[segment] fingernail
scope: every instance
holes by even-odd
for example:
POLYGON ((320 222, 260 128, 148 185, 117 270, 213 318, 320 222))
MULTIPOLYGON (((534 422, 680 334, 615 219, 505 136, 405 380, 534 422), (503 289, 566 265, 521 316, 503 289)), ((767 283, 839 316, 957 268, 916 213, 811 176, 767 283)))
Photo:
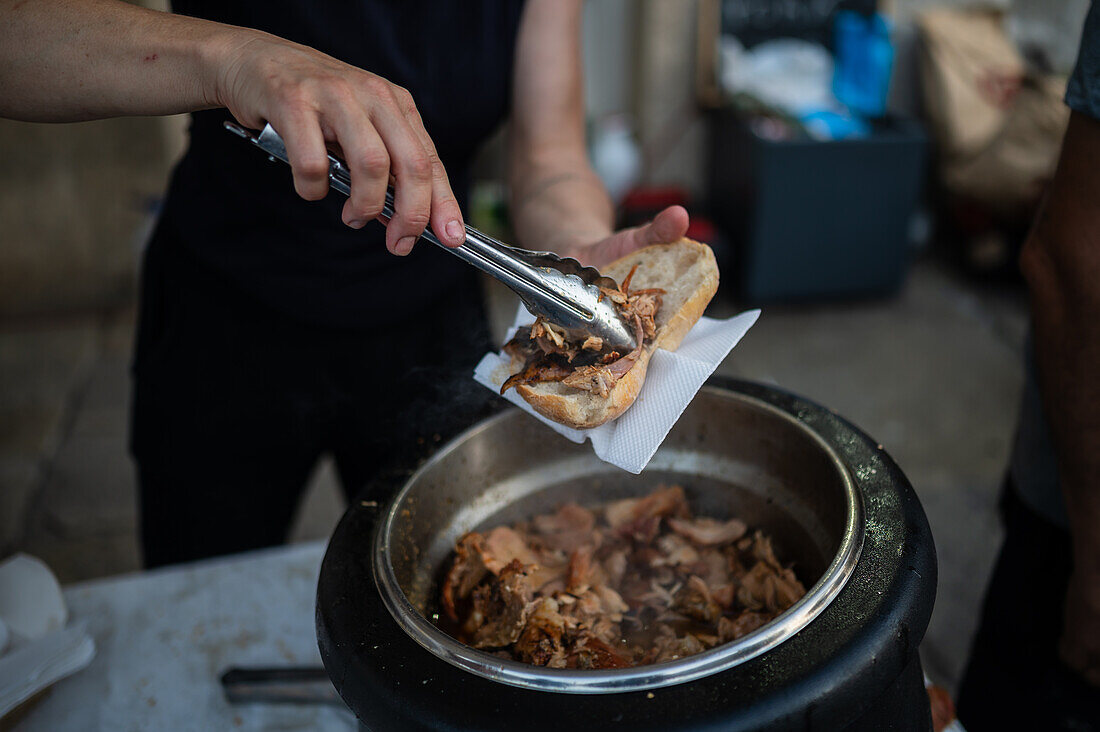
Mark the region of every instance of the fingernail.
POLYGON ((448 237, 453 240, 464 241, 465 237, 465 230, 461 223, 457 220, 450 220, 445 226, 445 230, 448 237))
POLYGON ((407 236, 398 241, 395 246, 395 254, 402 256, 407 255, 413 247, 416 241, 416 237, 411 236, 407 236))
POLYGON ((357 219, 353 219, 347 222, 347 224, 350 227, 354 229, 361 229, 366 224, 365 220, 357 219))

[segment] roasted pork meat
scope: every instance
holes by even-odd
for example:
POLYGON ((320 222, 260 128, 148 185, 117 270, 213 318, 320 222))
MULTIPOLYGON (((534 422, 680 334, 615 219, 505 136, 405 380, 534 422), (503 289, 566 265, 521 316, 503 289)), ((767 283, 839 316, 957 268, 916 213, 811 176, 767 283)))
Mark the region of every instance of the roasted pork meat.
POLYGON ((442 627, 464 643, 516 660, 553 668, 620 668, 683 658, 744 636, 778 616, 806 593, 791 567, 778 561, 770 538, 758 530, 750 535, 745 522, 693 516, 681 486, 660 486, 645 497, 619 500, 591 509, 567 502, 555 511, 512 526, 497 527, 485 533, 471 532, 459 539, 440 593, 442 627))
POLYGON ((520 328, 503 349, 519 368, 501 387, 502 394, 512 387, 543 382, 561 382, 568 387, 607 397, 614 386, 633 366, 639 357, 645 344, 656 338, 655 317, 662 303, 663 290, 655 288, 633 291, 628 288, 637 268, 637 264, 624 280, 619 290, 601 288, 603 295, 614 303, 620 317, 634 329, 637 346, 633 351, 623 354, 606 345, 600 338, 591 336, 573 339, 561 328, 539 317, 532 325, 520 328))

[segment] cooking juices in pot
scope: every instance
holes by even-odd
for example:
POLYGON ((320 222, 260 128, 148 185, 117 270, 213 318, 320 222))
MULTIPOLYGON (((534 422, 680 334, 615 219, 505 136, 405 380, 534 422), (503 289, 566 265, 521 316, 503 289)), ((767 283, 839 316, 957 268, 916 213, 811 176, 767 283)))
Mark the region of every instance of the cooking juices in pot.
POLYGON ((563 504, 554 513, 484 532, 470 532, 459 540, 442 588, 439 626, 461 642, 511 659, 553 668, 621 668, 683 658, 743 636, 776 617, 806 594, 802 583, 775 556, 769 537, 736 519, 725 521, 693 516, 681 486, 660 486, 647 496, 616 501, 589 509, 574 503, 563 504))

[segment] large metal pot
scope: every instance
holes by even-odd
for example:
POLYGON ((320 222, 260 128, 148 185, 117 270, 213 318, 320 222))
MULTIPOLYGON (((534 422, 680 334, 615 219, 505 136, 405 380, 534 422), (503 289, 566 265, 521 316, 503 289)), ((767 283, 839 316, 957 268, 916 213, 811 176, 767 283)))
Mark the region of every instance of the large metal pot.
POLYGON ((816 405, 766 387, 725 380, 702 390, 641 476, 630 476, 597 460, 588 447, 567 442, 514 409, 476 425, 442 449, 383 504, 378 500, 394 486, 381 486, 349 510, 333 538, 322 571, 318 595, 318 630, 323 658, 337 688, 360 717, 382 727, 455 726, 477 729, 560 726, 568 719, 620 718, 638 728, 701 728, 718 721, 732 729, 796 719, 833 726, 881 713, 884 698, 916 703, 917 730, 928 716, 915 649, 926 627, 934 593, 935 559, 926 521, 906 481, 886 454, 850 425, 816 405), (793 563, 809 591, 799 603, 768 625, 739 640, 686 659, 631 669, 592 671, 545 669, 500 659, 456 642, 432 624, 438 577, 458 537, 466 531, 520 520, 569 500, 590 504, 646 492, 662 481, 683 484, 697 514, 739 517, 772 533, 780 556, 793 563))
POLYGON ((376 533, 373 570, 385 604, 397 623, 419 644, 447 662, 487 678, 525 688, 578 693, 635 691, 686 682, 739 664, 778 644, 810 622, 844 586, 856 564, 864 534, 862 500, 847 466, 826 442, 791 415, 746 395, 711 388, 702 392, 640 478, 601 462, 591 450, 555 437, 520 411, 510 410, 473 428, 444 449, 415 474, 391 502, 376 533), (738 517, 772 536, 780 556, 794 561, 809 593, 778 619, 748 636, 698 655, 667 663, 620 670, 586 671, 542 668, 499 658, 457 642, 430 623, 438 593, 437 574, 452 553, 457 539, 468 531, 512 523, 555 510, 564 501, 593 504, 644 493, 662 483, 682 484, 696 513, 719 518, 738 517))

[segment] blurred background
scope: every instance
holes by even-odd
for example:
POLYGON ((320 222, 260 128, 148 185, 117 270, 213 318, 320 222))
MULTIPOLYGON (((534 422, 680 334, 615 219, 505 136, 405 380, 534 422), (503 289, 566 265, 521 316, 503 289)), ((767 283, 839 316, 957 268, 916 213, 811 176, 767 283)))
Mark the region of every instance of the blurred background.
MULTIPOLYGON (((683 203, 694 216, 690 236, 713 244, 722 269, 722 286, 709 314, 724 317, 752 305, 765 308, 761 319, 720 372, 780 385, 836 409, 882 443, 912 480, 930 518, 940 560, 940 593, 922 653, 927 674, 953 692, 965 660, 983 590, 1001 538, 996 507, 1015 425, 1028 306, 1015 258, 1056 156, 1068 113, 1060 99, 1075 55, 1088 0, 865 0, 587 0, 583 32, 591 157, 618 203, 623 224, 641 222, 667 204, 683 203)), ((22 550, 43 558, 65 583, 138 569, 134 477, 126 447, 137 267, 170 170, 186 143, 186 117, 49 125, 0 121, 0 556, 22 550)), ((507 237, 502 132, 483 154, 470 214, 473 225, 507 237)), ((329 464, 321 464, 300 509, 291 540, 326 538, 344 507, 329 464)), ((507 296, 486 286, 498 337, 515 310, 507 296)))

